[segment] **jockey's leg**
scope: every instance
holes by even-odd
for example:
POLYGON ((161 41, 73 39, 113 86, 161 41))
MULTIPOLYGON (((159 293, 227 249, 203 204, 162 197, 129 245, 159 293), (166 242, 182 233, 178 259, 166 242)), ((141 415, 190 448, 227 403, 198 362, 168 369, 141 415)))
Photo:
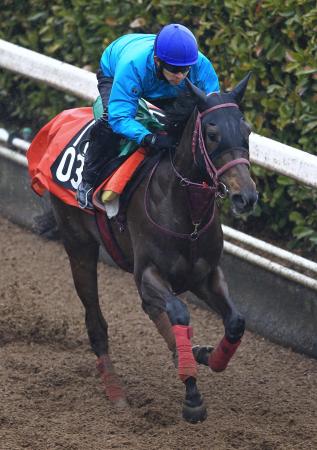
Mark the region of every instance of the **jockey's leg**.
POLYGON ((77 189, 77 200, 81 208, 93 209, 92 199, 93 189, 100 173, 103 167, 112 159, 118 156, 120 136, 113 132, 108 122, 108 103, 113 82, 112 78, 105 77, 99 69, 97 73, 98 84, 98 88, 102 102, 104 112, 101 118, 99 118, 91 128, 89 139, 89 144, 85 154, 85 160, 82 175, 82 180, 77 189))
POLYGON ((196 286, 192 291, 196 295, 210 307, 222 316, 225 329, 225 335, 214 350, 210 347, 197 347, 193 349, 197 362, 207 365, 214 371, 219 372, 224 370, 227 366, 231 358, 240 344, 245 328, 245 322, 244 318, 237 310, 229 295, 228 287, 221 269, 219 265, 214 272, 196 286))
POLYGON ((83 208, 93 209, 92 199, 93 189, 100 173, 107 163, 109 161, 118 155, 119 139, 117 134, 115 134, 104 119, 100 117, 92 127, 89 139, 89 144, 85 154, 85 159, 82 174, 82 180, 77 190, 77 199, 80 207, 83 208))
POLYGON ((169 349, 173 352, 173 357, 178 367, 178 373, 179 377, 185 385, 186 389, 186 395, 183 407, 183 416, 187 421, 194 422, 202 421, 206 418, 207 414, 203 401, 196 384, 197 370, 196 362, 193 355, 191 345, 192 329, 189 325, 190 318, 187 306, 177 297, 172 292, 171 286, 160 275, 158 271, 155 267, 151 266, 146 268, 141 274, 135 274, 136 282, 142 301, 142 306, 144 310, 149 316, 156 326, 159 332, 165 340, 169 349))

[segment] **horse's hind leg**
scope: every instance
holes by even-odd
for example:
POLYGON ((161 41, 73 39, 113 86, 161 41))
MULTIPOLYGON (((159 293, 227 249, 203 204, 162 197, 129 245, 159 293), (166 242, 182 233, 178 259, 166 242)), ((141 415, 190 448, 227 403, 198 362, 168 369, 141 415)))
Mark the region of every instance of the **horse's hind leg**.
POLYGON ((97 281, 97 266, 99 251, 99 246, 94 240, 81 246, 78 242, 74 246, 68 242, 64 244, 69 257, 74 282, 76 290, 85 308, 85 322, 90 342, 92 349, 97 356, 96 366, 100 374, 107 397, 115 404, 120 407, 126 404, 125 395, 108 354, 108 326, 101 311, 99 303, 97 281))
POLYGON ((202 300, 210 307, 222 315, 225 331, 225 335, 218 345, 214 350, 210 347, 197 347, 193 349, 197 362, 207 365, 214 371, 219 372, 224 370, 240 344, 245 328, 245 321, 243 316, 238 312, 230 298, 227 284, 222 271, 219 265, 214 272, 192 290, 193 293, 202 300))
POLYGON ((181 381, 185 384, 186 392, 183 408, 183 417, 188 421, 194 423, 205 420, 207 413, 203 400, 198 390, 196 382, 197 374, 196 362, 194 358, 190 341, 192 330, 189 325, 190 319, 189 312, 186 305, 178 298, 173 294, 170 285, 162 279, 156 268, 152 266, 145 269, 140 276, 136 276, 136 281, 142 301, 143 308, 155 324, 159 332, 164 338, 168 347, 176 358, 174 358, 178 367, 178 374, 181 381))
POLYGON ((106 395, 115 405, 122 406, 126 404, 125 395, 118 378, 115 372, 108 354, 108 343, 107 324, 102 314, 99 303, 97 280, 97 265, 99 254, 99 244, 88 230, 89 225, 94 226, 93 217, 90 224, 84 213, 77 209, 66 205, 52 195, 51 199, 56 220, 60 231, 64 246, 69 258, 74 282, 77 293, 85 309, 85 322, 90 342, 92 349, 97 356, 97 368, 100 373, 106 395))

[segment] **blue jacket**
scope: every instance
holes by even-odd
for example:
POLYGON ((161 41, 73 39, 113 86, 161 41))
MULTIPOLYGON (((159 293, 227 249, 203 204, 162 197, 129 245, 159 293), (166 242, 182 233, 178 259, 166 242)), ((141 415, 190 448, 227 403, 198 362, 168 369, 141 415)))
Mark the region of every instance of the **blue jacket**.
MULTIPOLYGON (((154 43, 156 35, 152 34, 129 34, 118 38, 105 49, 100 60, 100 67, 105 76, 114 78, 108 105, 108 117, 109 123, 114 132, 125 136, 140 143, 146 135, 150 133, 142 124, 135 120, 138 104, 138 100, 141 96, 151 103, 151 99, 176 98, 185 88, 185 80, 176 86, 172 86, 166 81, 157 77, 154 59, 154 43)), ((219 81, 212 64, 203 54, 199 52, 198 62, 190 68, 189 78, 193 83, 207 94, 212 92, 219 91, 219 81)))

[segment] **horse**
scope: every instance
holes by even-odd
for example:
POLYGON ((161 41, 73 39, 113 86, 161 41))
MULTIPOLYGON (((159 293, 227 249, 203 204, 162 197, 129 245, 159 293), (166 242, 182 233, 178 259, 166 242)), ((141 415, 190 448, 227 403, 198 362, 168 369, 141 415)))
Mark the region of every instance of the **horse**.
MULTIPOLYGON (((182 406, 182 417, 190 423, 202 422, 207 416, 207 410, 197 385, 197 364, 203 364, 218 372, 224 370, 240 343, 245 329, 245 318, 238 312, 230 295, 219 261, 223 248, 223 237, 218 205, 219 199, 228 194, 233 214, 243 214, 251 211, 257 200, 256 188, 249 171, 250 167, 248 145, 250 130, 239 107, 249 80, 250 73, 232 91, 207 95, 187 80, 191 108, 186 113, 186 120, 180 130, 180 139, 174 152, 165 152, 153 168, 140 183, 131 197, 127 209, 125 230, 119 229, 115 220, 111 219, 115 238, 131 267, 144 312, 148 315, 165 341, 185 388, 185 396, 182 406), (187 305, 178 296, 187 291, 193 293, 208 306, 220 314, 224 325, 224 335, 217 347, 191 345, 192 330, 187 305)), ((76 207, 67 205, 51 193, 51 202, 62 240, 69 259, 74 283, 78 295, 85 309, 85 322, 91 347, 97 358, 96 363, 106 395, 111 402, 119 408, 128 406, 125 391, 114 368, 109 353, 107 323, 100 309, 97 285, 97 263, 102 242, 94 216, 76 207)))

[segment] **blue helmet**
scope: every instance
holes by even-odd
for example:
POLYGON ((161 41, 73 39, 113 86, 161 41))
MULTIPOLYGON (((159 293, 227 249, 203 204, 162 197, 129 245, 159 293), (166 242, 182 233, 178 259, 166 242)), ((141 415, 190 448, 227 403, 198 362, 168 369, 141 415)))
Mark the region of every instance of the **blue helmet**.
POLYGON ((195 37, 189 29, 180 24, 170 24, 163 27, 156 37, 154 50, 155 56, 167 64, 177 66, 189 66, 195 64, 198 59, 198 46, 195 37))

